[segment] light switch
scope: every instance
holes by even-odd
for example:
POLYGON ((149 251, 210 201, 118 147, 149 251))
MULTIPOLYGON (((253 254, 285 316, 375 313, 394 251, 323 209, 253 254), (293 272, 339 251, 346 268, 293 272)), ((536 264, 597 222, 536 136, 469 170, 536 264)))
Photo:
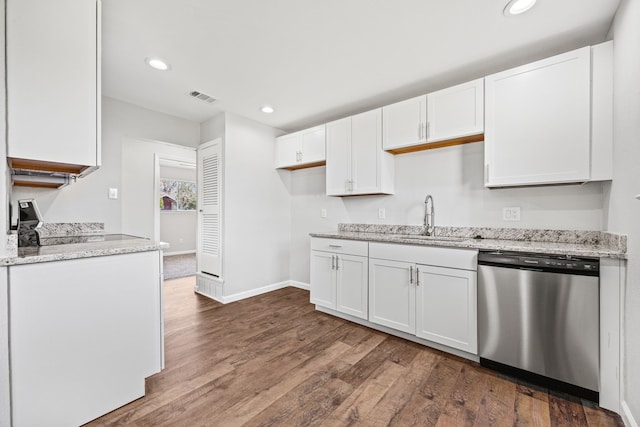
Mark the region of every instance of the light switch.
POLYGON ((321 218, 327 218, 327 212, 326 208, 322 208, 321 211, 321 218))
POLYGON ((110 199, 118 199, 118 189, 116 188, 109 188, 108 197, 110 199))

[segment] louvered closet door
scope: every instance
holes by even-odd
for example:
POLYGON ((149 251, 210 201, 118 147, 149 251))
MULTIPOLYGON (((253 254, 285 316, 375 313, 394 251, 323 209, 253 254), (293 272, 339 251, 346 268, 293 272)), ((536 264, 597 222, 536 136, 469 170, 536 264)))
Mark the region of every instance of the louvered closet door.
POLYGON ((222 167, 221 144, 219 139, 202 145, 198 149, 198 197, 199 210, 198 223, 198 271, 221 277, 221 262, 222 252, 221 241, 222 167))

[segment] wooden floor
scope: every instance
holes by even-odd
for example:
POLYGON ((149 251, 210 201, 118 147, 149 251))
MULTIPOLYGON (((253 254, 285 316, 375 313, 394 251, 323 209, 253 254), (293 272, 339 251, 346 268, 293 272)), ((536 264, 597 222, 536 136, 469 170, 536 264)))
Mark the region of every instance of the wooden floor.
POLYGON ((306 291, 288 288, 230 304, 223 305, 193 293, 194 278, 186 278, 165 282, 166 325, 166 369, 147 380, 147 395, 93 422, 88 425, 160 426, 401 426, 623 426, 617 415, 571 397, 528 386, 492 372, 474 363, 314 311, 306 291))

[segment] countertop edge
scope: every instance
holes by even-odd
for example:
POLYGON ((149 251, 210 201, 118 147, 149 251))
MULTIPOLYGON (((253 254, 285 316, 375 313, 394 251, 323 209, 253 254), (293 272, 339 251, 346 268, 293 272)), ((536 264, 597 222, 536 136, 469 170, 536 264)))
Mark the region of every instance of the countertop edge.
POLYGON ((156 251, 161 251, 169 247, 168 243, 159 242, 159 243, 147 241, 146 239, 139 239, 143 241, 134 240, 122 242, 121 246, 102 248, 84 248, 70 249, 68 252, 37 255, 9 257, 0 258, 0 266, 11 266, 24 265, 48 262, 106 256, 143 252, 156 251))
POLYGON ((545 242, 491 239, 468 239, 457 241, 404 239, 396 235, 367 233, 366 237, 363 233, 320 232, 308 234, 312 237, 363 241, 385 243, 392 243, 419 246, 428 246, 460 248, 483 250, 498 250, 522 252, 533 252, 549 254, 578 256, 623 259, 627 258, 627 253, 593 245, 545 242))

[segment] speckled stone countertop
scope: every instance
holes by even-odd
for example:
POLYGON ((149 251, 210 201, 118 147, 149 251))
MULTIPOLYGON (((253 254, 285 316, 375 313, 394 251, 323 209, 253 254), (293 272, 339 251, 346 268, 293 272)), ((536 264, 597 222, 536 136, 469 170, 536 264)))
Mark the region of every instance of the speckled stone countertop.
POLYGON ((626 236, 598 231, 518 229, 510 228, 435 227, 434 237, 424 236, 424 226, 405 226, 370 224, 340 224, 337 232, 310 233, 311 237, 316 237, 418 245, 451 247, 490 250, 514 251, 591 257, 626 258, 626 236))
POLYGON ((13 255, 0 258, 0 266, 10 266, 103 256, 160 250, 165 250, 170 246, 166 243, 156 242, 135 236, 123 235, 104 234, 104 229, 102 223, 61 223, 59 224, 44 224, 41 240, 49 240, 50 246, 30 247, 19 247, 15 246, 13 255), (64 238, 73 243, 56 244, 64 238))

